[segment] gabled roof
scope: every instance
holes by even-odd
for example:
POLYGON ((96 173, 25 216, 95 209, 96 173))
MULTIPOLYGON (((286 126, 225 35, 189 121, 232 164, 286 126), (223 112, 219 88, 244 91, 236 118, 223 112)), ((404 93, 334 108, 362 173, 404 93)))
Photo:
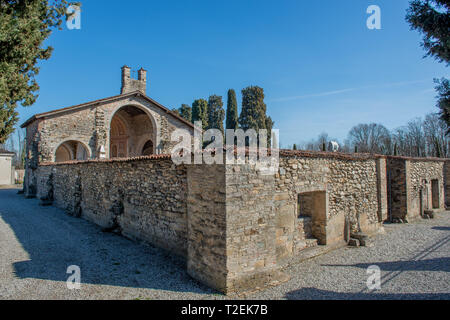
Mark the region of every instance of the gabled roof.
POLYGON ((53 110, 48 112, 37 114, 33 116, 24 122, 21 126, 22 129, 26 127, 36 120, 50 116, 56 115, 62 113, 73 111, 91 106, 102 103, 105 103, 119 99, 124 98, 135 96, 144 98, 144 99, 158 107, 165 112, 170 115, 189 126, 195 128, 193 124, 170 110, 161 104, 152 99, 139 91, 129 92, 131 93, 122 94, 106 98, 100 99, 77 105, 60 109, 53 110))
POLYGON ((6 149, 0 148, 0 154, 5 155, 5 154, 8 155, 15 155, 15 153, 13 152, 7 151, 6 149))

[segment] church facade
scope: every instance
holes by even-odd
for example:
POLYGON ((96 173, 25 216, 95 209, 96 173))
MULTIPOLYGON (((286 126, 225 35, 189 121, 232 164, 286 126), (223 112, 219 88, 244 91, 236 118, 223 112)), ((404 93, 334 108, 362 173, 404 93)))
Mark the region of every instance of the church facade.
POLYGON ((173 144, 170 140, 172 132, 179 127, 193 134, 194 126, 190 123, 146 95, 147 83, 147 71, 141 68, 138 72, 137 80, 131 77, 131 69, 125 65, 122 69, 121 90, 119 95, 35 115, 26 121, 22 126, 27 131, 27 166, 31 169, 36 168, 39 163, 52 162, 63 162, 80 160, 99 159, 126 158, 169 153, 173 144))

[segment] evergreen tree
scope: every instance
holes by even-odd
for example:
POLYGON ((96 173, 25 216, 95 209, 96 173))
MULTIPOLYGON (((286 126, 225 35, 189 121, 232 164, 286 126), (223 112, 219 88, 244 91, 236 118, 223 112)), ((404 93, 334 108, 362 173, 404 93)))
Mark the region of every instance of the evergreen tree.
POLYGON ((180 110, 176 108, 172 108, 174 109, 170 110, 178 116, 181 116, 179 111, 180 110))
MULTIPOLYGON (((450 0, 413 0, 410 3, 406 18, 412 28, 423 33, 423 41, 421 45, 426 51, 426 56, 431 56, 440 62, 444 62, 448 66, 450 62, 450 0)), ((436 87, 438 93, 438 97, 437 105, 440 110, 440 117, 447 123, 448 133, 450 133, 450 88, 448 79, 444 78, 440 80, 435 79, 436 87)))
POLYGON ((210 129, 219 129, 222 133, 223 135, 224 131, 224 128, 223 123, 225 116, 225 112, 223 108, 222 96, 213 95, 209 97, 208 104, 208 124, 207 128, 210 129))
POLYGON ((183 104, 182 104, 179 110, 179 115, 180 113, 181 117, 190 122, 192 122, 192 109, 189 105, 183 104))
POLYGON ((194 124, 197 120, 202 122, 202 128, 203 130, 207 130, 208 124, 208 112, 207 114, 208 108, 208 103, 206 100, 202 99, 198 99, 193 102, 192 107, 192 121, 194 124))
POLYGON ((297 150, 297 145, 295 143, 293 146, 293 150, 297 150))
POLYGON ((261 129, 266 129, 266 106, 264 102, 264 93, 262 88, 255 86, 250 86, 242 90, 242 110, 239 118, 239 122, 240 126, 243 130, 247 130, 251 128, 257 132, 261 129))
POLYGON ((271 138, 271 131, 273 127, 274 123, 271 118, 266 116, 266 105, 264 102, 264 92, 262 88, 255 86, 251 86, 242 90, 242 110, 240 115, 239 120, 240 127, 244 130, 253 129, 258 133, 260 129, 267 129, 268 139, 268 144, 270 144, 271 138))
POLYGON ((239 128, 238 121, 239 121, 238 116, 238 109, 236 97, 236 93, 235 93, 234 89, 229 89, 228 92, 226 120, 226 129, 231 129, 235 130, 239 128))
POLYGON ((34 0, 25 1, 5 0, 0 3, 0 143, 4 143, 13 131, 13 126, 18 121, 16 109, 18 102, 23 106, 30 106, 36 101, 39 88, 34 76, 39 72, 39 62, 50 58, 53 48, 42 46, 44 41, 50 36, 52 30, 60 26, 68 4, 65 0, 60 1, 34 0))
POLYGON ((448 64, 450 61, 450 1, 446 0, 415 0, 410 2, 410 6, 408 10, 406 18, 412 29, 418 30, 424 34, 422 46, 426 51, 426 56, 432 56, 440 62, 445 62, 448 64))
POLYGON ((268 137, 268 139, 267 137, 268 147, 270 147, 271 143, 272 133, 271 135, 273 127, 274 123, 274 122, 271 118, 270 116, 266 117, 265 123, 268 137))
POLYGON ((441 80, 435 79, 436 86, 435 88, 438 93, 437 107, 440 109, 439 114, 441 119, 447 123, 447 134, 450 134, 450 80, 443 78, 441 80))

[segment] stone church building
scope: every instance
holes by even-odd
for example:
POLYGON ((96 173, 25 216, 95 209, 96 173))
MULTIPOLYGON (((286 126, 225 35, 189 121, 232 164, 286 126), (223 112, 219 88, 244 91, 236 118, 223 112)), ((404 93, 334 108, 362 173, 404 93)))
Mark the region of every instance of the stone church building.
POLYGON ((170 140, 171 132, 178 128, 183 128, 193 133, 194 125, 182 118, 146 95, 147 81, 147 71, 141 68, 138 72, 138 79, 131 78, 131 69, 125 65, 122 69, 122 82, 120 95, 97 100, 73 106, 35 115, 26 121, 22 127, 27 129, 28 154, 27 158, 35 165, 40 162, 65 162, 73 160, 86 160, 91 159, 136 157, 157 154, 170 153, 171 144, 170 140))

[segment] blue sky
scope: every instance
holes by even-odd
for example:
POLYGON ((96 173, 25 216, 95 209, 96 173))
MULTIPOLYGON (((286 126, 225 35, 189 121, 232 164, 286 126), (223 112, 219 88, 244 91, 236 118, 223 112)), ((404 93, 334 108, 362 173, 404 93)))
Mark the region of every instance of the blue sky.
POLYGON ((36 105, 19 109, 21 123, 34 114, 119 94, 120 87, 120 67, 126 64, 136 70, 142 66, 148 70, 148 95, 169 108, 179 107, 182 103, 191 104, 193 100, 214 94, 223 95, 225 107, 228 88, 235 88, 240 103, 240 89, 250 85, 264 87, 268 111, 280 133, 282 146, 309 140, 325 131, 332 137, 343 140, 353 125, 365 122, 379 122, 392 129, 407 123, 411 119, 436 110, 433 77, 449 76, 448 69, 431 58, 422 59, 424 52, 420 46, 421 34, 410 30, 404 19, 409 0, 373 0, 267 1, 263 0, 191 1, 119 1, 85 0, 82 4, 81 30, 64 30, 54 32, 47 43, 55 48, 52 58, 41 63, 41 71, 37 79, 41 87, 36 105), (374 4, 381 8, 382 30, 370 30, 366 27, 367 7, 374 4))

